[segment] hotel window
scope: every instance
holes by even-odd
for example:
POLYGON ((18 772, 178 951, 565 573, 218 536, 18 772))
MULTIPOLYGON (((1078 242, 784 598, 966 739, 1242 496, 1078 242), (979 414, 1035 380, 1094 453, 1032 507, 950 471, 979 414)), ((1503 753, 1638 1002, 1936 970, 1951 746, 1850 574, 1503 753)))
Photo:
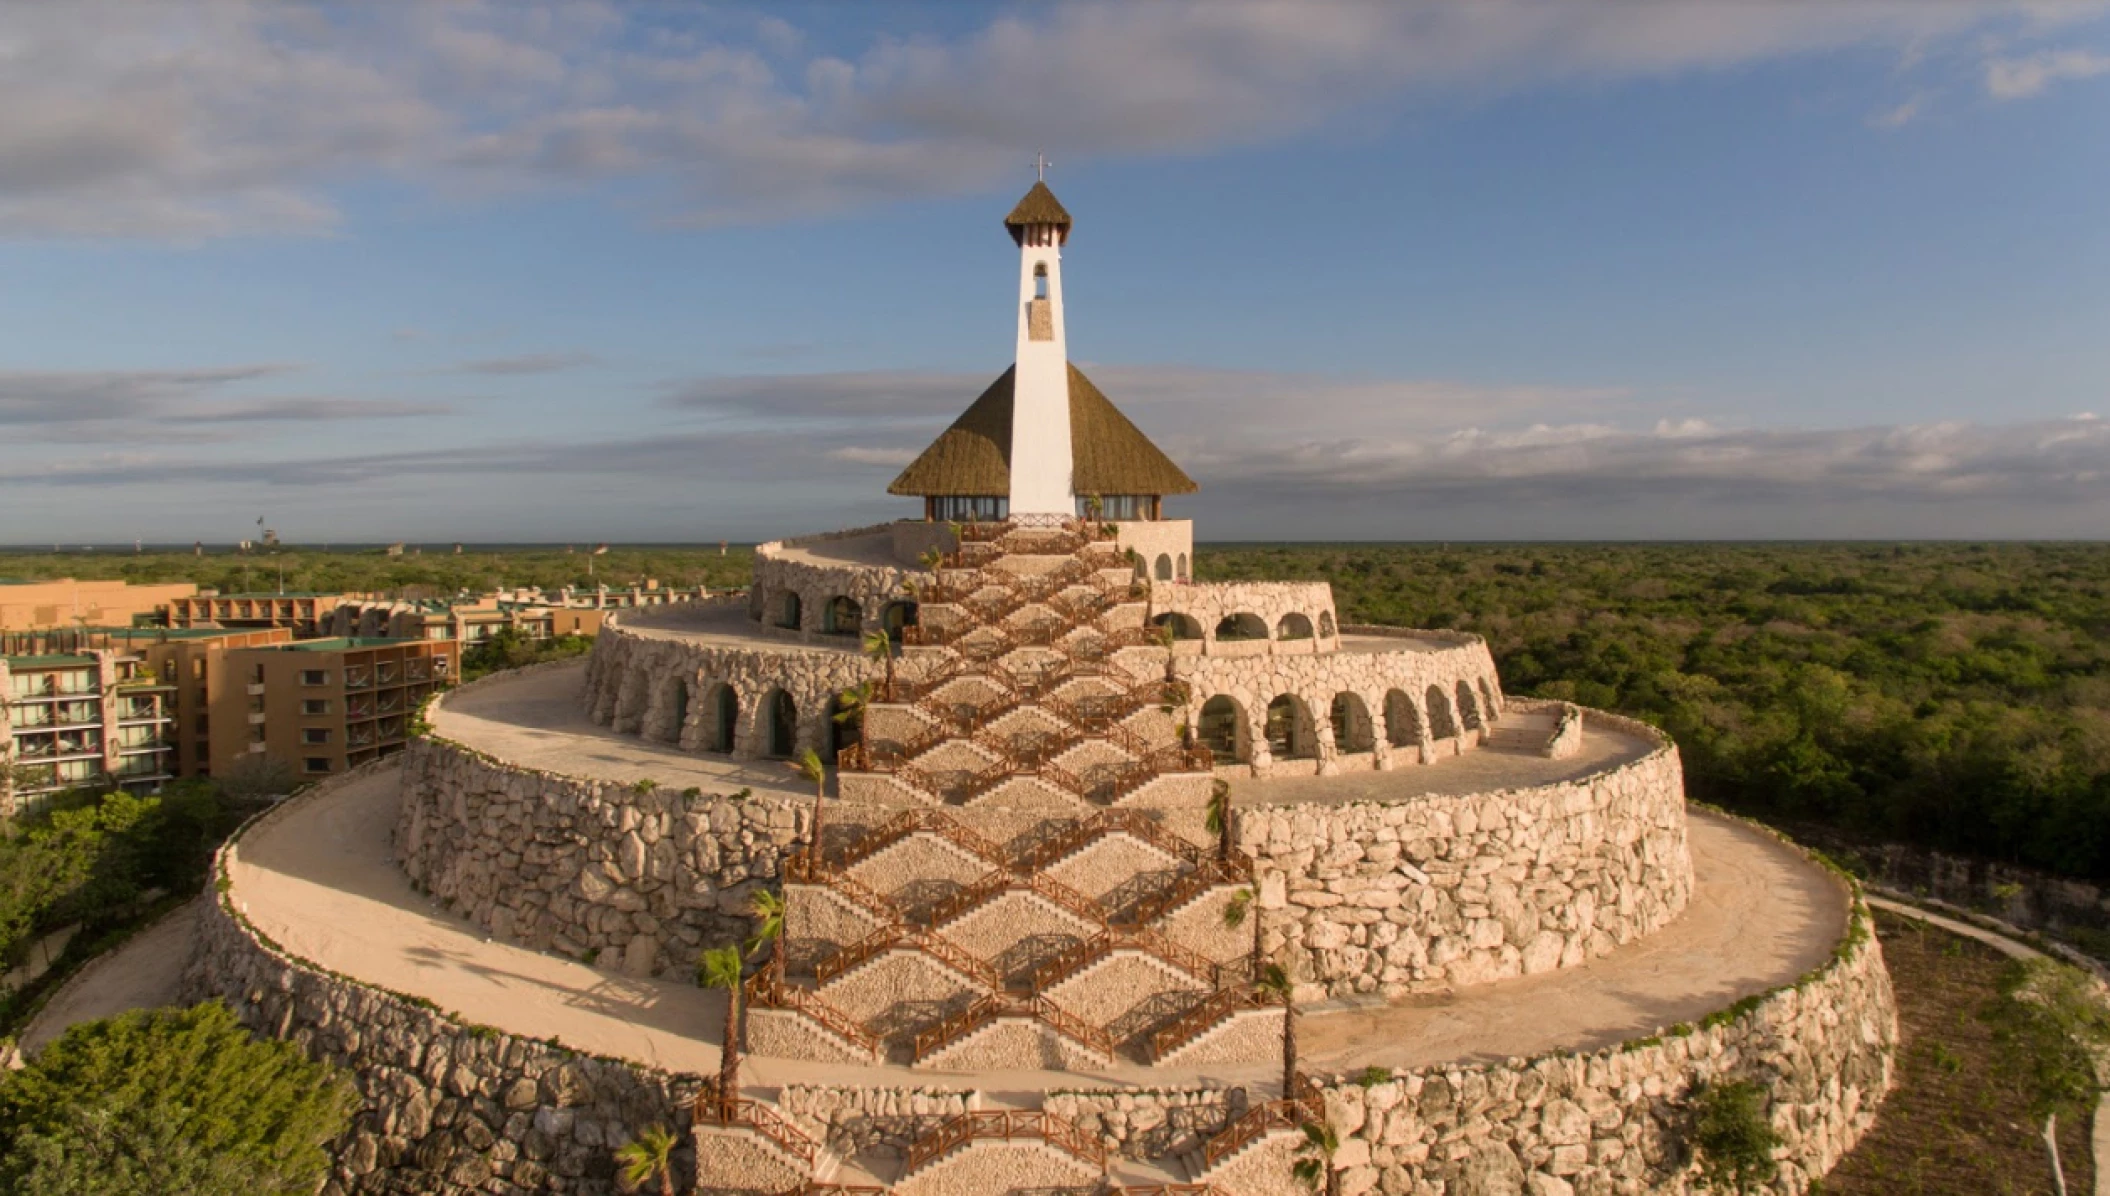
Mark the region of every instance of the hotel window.
POLYGON ((330 730, 326 728, 303 728, 301 734, 301 743, 312 745, 322 745, 330 742, 330 730))
POLYGON ((330 702, 326 699, 305 699, 302 703, 302 716, 327 716, 330 711, 330 702))
POLYGON ((331 769, 331 760, 326 757, 310 757, 304 759, 304 771, 308 773, 328 773, 331 769))
POLYGON ((322 686, 329 684, 329 673, 325 670, 303 670, 300 675, 302 686, 322 686))

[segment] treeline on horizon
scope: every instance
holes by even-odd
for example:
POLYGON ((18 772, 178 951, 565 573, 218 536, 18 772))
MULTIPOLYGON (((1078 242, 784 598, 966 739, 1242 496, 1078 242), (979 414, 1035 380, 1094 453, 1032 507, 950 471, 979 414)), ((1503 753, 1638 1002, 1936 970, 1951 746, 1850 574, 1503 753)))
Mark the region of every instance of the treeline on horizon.
POLYGON ((1324 578, 1333 584, 1343 621, 1463 629, 1486 637, 1510 694, 1566 699, 1646 719, 1676 737, 1693 797, 1782 823, 1821 822, 1854 834, 2110 881, 2110 545, 2071 543, 1916 543, 1752 544, 1262 545, 1197 549, 1197 581, 1324 578))
MULTIPOLYGON (((2079 543, 1741 543, 1200 544, 1194 561, 1197 580, 1326 579, 1334 585, 1343 621, 1462 629, 1486 636, 1511 694, 1567 699, 1649 720, 1678 739, 1693 796, 1781 823, 1820 822, 1851 833, 2110 881, 2110 545, 2079 543)), ((359 590, 423 597, 508 586, 625 585, 647 576, 672 586, 744 586, 754 559, 750 548, 616 546, 598 558, 551 548, 412 555, 284 550, 275 555, 10 553, 0 557, 0 576, 190 581, 224 590, 276 590, 282 563, 287 591, 359 590)))
POLYGON ((718 546, 614 546, 596 556, 584 544, 569 553, 562 547, 467 546, 459 555, 444 545, 392 558, 379 550, 261 549, 246 554, 221 551, 199 556, 189 551, 0 552, 0 579, 123 580, 134 583, 189 582, 223 592, 363 592, 410 598, 429 598, 531 586, 553 591, 564 586, 626 588, 649 577, 674 588, 744 586, 752 574, 752 546, 729 546, 721 556, 718 546))

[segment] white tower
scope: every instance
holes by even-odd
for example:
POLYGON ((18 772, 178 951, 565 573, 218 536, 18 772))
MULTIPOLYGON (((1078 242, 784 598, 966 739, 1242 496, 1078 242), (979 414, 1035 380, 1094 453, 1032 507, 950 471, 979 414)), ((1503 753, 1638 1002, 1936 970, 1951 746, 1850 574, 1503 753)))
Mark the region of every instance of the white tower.
POLYGON ((1020 249, 1019 311, 1009 466, 1009 508, 1011 515, 1075 514, 1070 407, 1070 370, 1066 354, 1059 248, 1065 243, 1073 222, 1043 181, 1037 181, 1004 222, 1020 249))

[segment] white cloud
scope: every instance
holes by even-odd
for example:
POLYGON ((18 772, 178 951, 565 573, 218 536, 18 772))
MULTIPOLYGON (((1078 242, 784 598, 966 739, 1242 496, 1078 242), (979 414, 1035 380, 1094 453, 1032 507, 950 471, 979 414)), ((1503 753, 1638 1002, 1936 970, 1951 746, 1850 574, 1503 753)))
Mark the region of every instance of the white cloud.
POLYGON ((1925 107, 1928 98, 1923 92, 1893 107, 1876 112, 1868 117, 1866 123, 1873 128, 1886 130, 1900 128, 1917 118, 1925 107))
POLYGON ((2036 96, 2054 82, 2088 78, 2110 72, 2110 56, 2079 49, 2045 50, 2023 58, 1996 58, 1987 62, 1985 84, 1988 93, 1996 99, 2009 100, 2036 96))
MULTIPOLYGON (((1147 4, 1088 2, 1017 9, 959 37, 880 38, 847 53, 824 53, 779 16, 704 23, 682 8, 484 1, 344 7, 265 0, 86 0, 0 10, 0 236, 114 236, 195 239, 229 235, 328 233, 342 220, 332 195, 338 183, 386 177, 461 195, 622 178, 641 182, 659 216, 690 223, 781 220, 867 203, 980 189, 1017 176, 1021 147, 1046 146, 1067 160, 1219 150, 1310 129, 1353 108, 1438 92, 1482 95, 1565 82, 1663 77, 1868 46, 1921 54, 1929 44, 2104 12, 2101 0, 2046 9, 2027 0, 1879 0, 1797 5, 1711 0, 1665 5, 1429 0, 1155 0, 1147 4)), ((2014 95, 2092 69, 2098 60, 2067 51, 1992 68, 1987 85, 2014 95)))

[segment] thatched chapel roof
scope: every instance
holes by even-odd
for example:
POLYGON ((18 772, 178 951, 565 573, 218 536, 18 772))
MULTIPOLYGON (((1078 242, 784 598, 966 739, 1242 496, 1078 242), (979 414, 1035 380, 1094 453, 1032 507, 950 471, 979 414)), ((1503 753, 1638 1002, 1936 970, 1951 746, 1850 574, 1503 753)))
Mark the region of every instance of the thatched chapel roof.
MULTIPOLYGON (((1118 410, 1082 372, 1071 364, 1068 369, 1074 491, 1081 495, 1168 495, 1194 493, 1199 487, 1118 410)), ((1015 367, 1007 370, 887 488, 890 494, 922 496, 1008 495, 1015 367)))
POLYGON ((1057 228, 1061 240, 1065 242, 1073 223, 1072 218, 1044 182, 1036 182, 1005 219, 1004 224, 1016 239, 1023 228, 1032 225, 1051 225, 1057 228))

